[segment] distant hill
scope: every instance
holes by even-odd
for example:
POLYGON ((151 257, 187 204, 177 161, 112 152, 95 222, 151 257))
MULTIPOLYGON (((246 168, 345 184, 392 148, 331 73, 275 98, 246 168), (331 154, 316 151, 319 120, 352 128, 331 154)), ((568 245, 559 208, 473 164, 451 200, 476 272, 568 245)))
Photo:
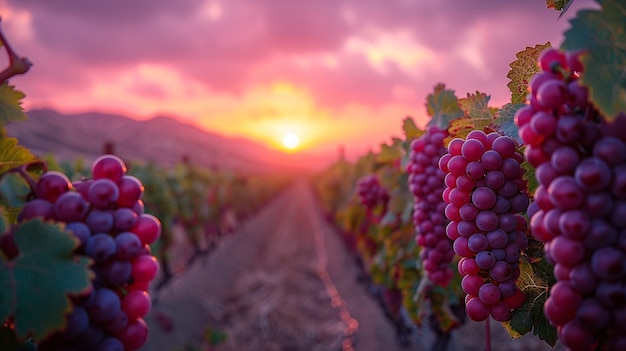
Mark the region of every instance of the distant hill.
POLYGON ((105 143, 112 143, 115 153, 127 161, 152 162, 163 167, 170 167, 181 162, 184 156, 192 163, 204 167, 214 167, 236 171, 257 173, 310 171, 322 168, 324 164, 323 160, 298 153, 290 154, 270 149, 260 144, 241 138, 229 138, 213 133, 209 133, 190 124, 186 124, 170 117, 157 117, 141 121, 119 115, 99 113, 63 114, 47 108, 27 111, 28 119, 7 125, 7 135, 19 138, 20 144, 28 148, 36 155, 52 154, 62 160, 72 160, 81 158, 88 162, 103 154, 105 143))

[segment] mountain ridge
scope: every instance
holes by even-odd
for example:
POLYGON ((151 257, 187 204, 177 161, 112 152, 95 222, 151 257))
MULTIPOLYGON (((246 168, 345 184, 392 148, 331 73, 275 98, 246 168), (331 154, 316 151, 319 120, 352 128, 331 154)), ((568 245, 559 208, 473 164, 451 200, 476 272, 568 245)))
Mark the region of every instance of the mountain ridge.
POLYGON ((10 123, 6 126, 8 136, 18 138, 20 144, 28 148, 36 155, 41 157, 49 153, 61 160, 75 160, 81 158, 89 163, 104 152, 106 143, 112 145, 115 153, 128 161, 151 162, 163 167, 171 167, 187 159, 193 164, 208 168, 217 168, 249 173, 296 172, 309 172, 321 169, 325 163, 323 159, 303 153, 295 153, 291 154, 271 149, 259 143, 243 138, 232 138, 208 131, 172 117, 160 115, 144 120, 137 120, 123 115, 98 112, 90 112, 67 114, 46 108, 27 110, 27 120, 10 123))

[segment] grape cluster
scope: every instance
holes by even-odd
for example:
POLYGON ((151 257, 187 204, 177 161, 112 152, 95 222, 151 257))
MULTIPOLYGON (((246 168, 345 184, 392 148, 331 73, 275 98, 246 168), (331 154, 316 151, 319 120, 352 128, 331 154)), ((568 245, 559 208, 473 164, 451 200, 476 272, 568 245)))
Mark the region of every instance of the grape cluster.
POLYGON ((515 117, 523 140, 528 161, 534 166, 538 183, 533 204, 529 209, 531 231, 535 237, 544 242, 544 254, 554 265, 554 275, 556 280, 544 305, 544 312, 548 320, 556 327, 560 340, 571 350, 626 350, 626 216, 626 115, 620 114, 613 123, 606 122, 588 102, 587 90, 578 79, 583 69, 580 59, 580 52, 565 52, 555 49, 547 49, 539 56, 538 63, 540 70, 529 83, 528 106, 518 111, 515 117))
POLYGON ((446 287, 453 277, 453 271, 450 265, 454 257, 454 252, 452 248, 452 241, 446 237, 445 229, 448 221, 444 214, 445 204, 442 199, 442 194, 445 188, 444 179, 445 174, 439 169, 438 164, 440 157, 446 153, 446 149, 443 143, 448 134, 446 130, 442 130, 431 125, 425 134, 411 142, 410 161, 407 168, 409 176, 409 187, 414 197, 413 222, 416 229, 416 242, 421 248, 421 261, 428 276, 435 284, 446 287))
POLYGON ((389 199, 388 191, 380 184, 378 177, 374 174, 370 174, 359 179, 357 186, 357 193, 361 204, 367 209, 368 213, 372 213, 373 209, 380 205, 383 207, 382 213, 384 213, 389 199))
POLYGON ((90 291, 87 295, 73 298, 74 309, 67 317, 67 323, 64 330, 43 341, 39 347, 40 351, 55 350, 126 351, 139 349, 147 340, 148 328, 143 318, 151 309, 152 300, 148 292, 149 284, 156 276, 159 266, 149 247, 161 234, 161 222, 154 216, 144 212, 142 197, 144 188, 140 180, 126 173, 127 168, 124 162, 116 156, 108 154, 99 157, 92 164, 92 178, 72 183, 66 175, 60 172, 50 171, 43 174, 36 183, 35 198, 25 204, 18 218, 19 222, 35 218, 64 223, 66 229, 78 239, 76 253, 90 257, 94 262, 91 268, 95 274, 90 291))
POLYGON ((527 221, 520 213, 525 212, 529 204, 529 200, 521 166, 523 155, 516 150, 518 144, 510 137, 501 135, 495 132, 487 134, 480 130, 472 130, 465 140, 457 137, 449 142, 447 154, 441 157, 439 164, 440 169, 446 173, 445 180, 446 187, 442 196, 446 204, 445 215, 450 221, 446 229, 447 236, 454 241, 453 249, 461 257, 457 267, 463 277, 461 284, 466 296, 466 312, 469 318, 475 321, 482 321, 490 316, 497 321, 505 321, 510 319, 512 310, 521 306, 525 297, 515 283, 520 274, 519 263, 521 251, 527 249, 529 239, 526 235, 527 221))

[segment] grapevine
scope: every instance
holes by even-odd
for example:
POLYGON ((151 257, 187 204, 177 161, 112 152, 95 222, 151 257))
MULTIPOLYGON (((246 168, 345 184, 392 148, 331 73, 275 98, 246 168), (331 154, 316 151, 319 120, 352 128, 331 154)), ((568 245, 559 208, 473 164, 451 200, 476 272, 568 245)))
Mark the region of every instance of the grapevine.
MULTIPOLYGON (((409 174, 409 187, 414 197, 413 220, 416 231, 418 245, 422 247, 420 255, 422 264, 428 276, 434 283, 443 287, 447 286, 453 278, 453 271, 450 265, 454 257, 451 241, 447 239, 445 232, 448 221, 444 214, 445 205, 442 196, 445 187, 444 174, 438 167, 439 159, 447 152, 443 142, 448 136, 447 128, 450 120, 460 116, 461 111, 458 107, 445 114, 441 114, 434 116, 425 133, 421 136, 411 141, 410 164, 406 167, 409 174)), ((451 91, 445 91, 443 86, 437 86, 434 94, 444 97, 449 95, 454 104, 456 98, 451 91)))
POLYGON ((535 207, 531 216, 532 234, 545 243, 545 254, 554 264, 554 275, 557 281, 550 289, 550 294, 544 305, 544 312, 549 321, 557 327, 559 338, 570 350, 616 350, 626 348, 626 335, 621 327, 624 293, 621 287, 626 281, 626 267, 623 262, 626 254, 622 236, 625 227, 623 198, 626 175, 626 139, 622 132, 626 126, 626 115, 619 114, 613 122, 608 122, 588 101, 588 88, 580 84, 579 77, 586 74, 580 61, 585 52, 550 49, 544 51, 537 61, 542 71, 534 76, 530 83, 529 106, 518 111, 516 118, 530 163, 535 167, 538 184, 535 194, 535 207))
POLYGON ((515 283, 520 274, 519 263, 521 252, 527 248, 528 242, 526 235, 526 219, 520 214, 526 211, 529 202, 522 176, 521 162, 523 157, 516 149, 516 142, 511 138, 494 132, 486 134, 478 129, 468 133, 466 140, 457 138, 450 141, 447 154, 442 157, 439 164, 442 171, 446 172, 446 188, 442 196, 446 203, 445 214, 451 221, 446 230, 448 237, 454 241, 454 250, 461 258, 458 263, 459 271, 463 276, 462 287, 466 294, 466 311, 469 318, 475 321, 483 321, 490 316, 496 320, 502 322, 510 320, 512 310, 519 308, 525 298, 515 283))
POLYGON ((18 222, 3 238, 2 250, 7 259, 17 259, 21 253, 15 236, 34 222, 41 221, 56 223, 70 232, 77 242, 73 253, 87 257, 92 263, 92 289, 72 297, 72 311, 67 315, 64 329, 42 339, 39 343, 39 350, 51 350, 61 347, 74 347, 80 350, 92 350, 107 345, 134 351, 141 347, 147 339, 148 329, 143 319, 150 310, 152 301, 148 292, 149 284, 157 274, 158 264, 149 247, 160 235, 162 223, 155 217, 143 212, 142 198, 144 187, 138 179, 126 174, 126 164, 114 155, 104 155, 94 161, 91 172, 94 177, 73 183, 65 174, 55 171, 44 172, 35 183, 32 198, 24 204, 18 215, 18 222))
MULTIPOLYGON (((456 277, 443 291, 424 287, 426 280, 420 275, 414 277, 422 283, 414 286, 413 301, 423 313, 427 301, 425 291, 447 296, 448 287, 458 284, 469 292, 466 309, 470 319, 483 320, 490 316, 502 322, 513 338, 532 332, 553 347, 559 338, 571 349, 621 349, 623 338, 616 325, 622 321, 621 290, 615 288, 623 283, 622 212, 621 193, 624 148, 625 92, 623 74, 626 56, 621 48, 624 43, 624 7, 616 1, 599 1, 602 9, 581 11, 565 34, 564 46, 568 51, 564 54, 547 42, 519 52, 508 73, 511 102, 499 108, 488 107, 489 96, 479 92, 453 101, 465 114, 442 129, 447 135, 443 143, 449 153, 462 157, 464 144, 469 157, 462 165, 447 165, 453 155, 443 157, 439 162, 445 172, 457 167, 461 173, 445 178, 447 189, 443 194, 452 221, 447 233, 459 241, 455 247, 461 255, 458 266, 459 273, 467 278, 462 286, 456 277), (494 162, 493 143, 496 138, 512 152, 506 155, 506 170, 480 166, 482 155, 494 162), (478 221, 483 229, 496 229, 502 222, 506 236, 491 234, 492 242, 481 240, 487 233, 468 239, 481 231, 468 223, 474 212, 485 212, 478 221), (496 228, 485 227, 490 212, 499 211, 496 228), (465 166, 472 174, 477 170, 480 175, 468 182, 457 183, 456 178, 467 176, 465 166), (468 206, 460 213, 460 206, 476 202, 484 209, 469 211, 468 206), (482 296, 498 307, 489 309, 480 299, 480 287, 485 285, 482 296), (543 63, 538 57, 542 52, 553 59, 543 63), (564 141, 555 140, 549 133, 559 133, 564 141), (580 288, 585 285, 585 292, 576 292, 571 283, 580 288), (597 286, 603 287, 595 294, 587 290, 597 286), (566 201, 565 208, 559 208, 554 202, 566 201), (570 304, 572 308, 565 309, 553 307, 570 304), (494 292, 492 301, 487 298, 488 291, 494 292), (478 253, 483 267, 476 265, 478 253), (494 261, 499 269, 492 272, 494 261), (481 168, 492 168, 483 173, 481 168)), ((419 141, 426 129, 407 138, 403 149, 410 181, 412 192, 427 183, 428 175, 424 168, 414 169, 419 157, 425 162, 425 143, 419 141)), ((350 202, 343 202, 343 209, 335 203, 333 212, 337 222, 349 231, 372 232, 379 230, 379 224, 368 222, 355 214, 350 202)), ((420 213, 420 197, 414 197, 412 206, 418 238, 430 225, 431 218, 420 213)), ((565 12, 572 1, 548 2, 548 7, 565 12)), ((434 267, 423 260, 427 248, 420 248, 417 268, 434 267)), ((352 170, 359 173, 368 154, 354 164, 352 170)), ((428 105, 440 87, 426 100, 428 105)), ((454 298, 444 303, 454 307, 454 298)), ((411 310, 415 306, 405 301, 405 306, 411 310)), ((380 155, 388 151, 383 144, 380 155)), ((343 169, 351 169, 343 160, 343 169)), ((320 188, 320 197, 328 196, 320 188)))

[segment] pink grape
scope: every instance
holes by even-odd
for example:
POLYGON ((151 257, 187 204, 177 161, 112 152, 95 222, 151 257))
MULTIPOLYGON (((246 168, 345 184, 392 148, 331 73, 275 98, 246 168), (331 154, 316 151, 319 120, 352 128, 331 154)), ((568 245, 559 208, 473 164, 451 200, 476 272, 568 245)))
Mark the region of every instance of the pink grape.
POLYGON ((526 211, 529 204, 528 196, 525 192, 525 184, 521 178, 523 173, 521 168, 522 154, 516 151, 517 145, 512 138, 493 133, 486 134, 478 129, 469 133, 466 140, 454 139, 454 145, 449 144, 449 153, 444 156, 447 162, 439 162, 440 169, 447 172, 443 199, 448 203, 444 213, 451 222, 446 229, 448 237, 454 240, 453 249, 461 258, 458 265, 458 270, 463 276, 461 287, 466 293, 466 312, 471 319, 477 321, 484 320, 490 315, 496 320, 505 321, 511 318, 512 310, 520 307, 524 299, 522 292, 514 285, 520 274, 518 262, 521 256, 520 251, 528 246, 528 239, 523 231, 527 228, 525 218, 518 214, 526 211), (505 290, 509 295, 503 296, 498 286, 502 284, 512 284, 513 289, 505 290))

